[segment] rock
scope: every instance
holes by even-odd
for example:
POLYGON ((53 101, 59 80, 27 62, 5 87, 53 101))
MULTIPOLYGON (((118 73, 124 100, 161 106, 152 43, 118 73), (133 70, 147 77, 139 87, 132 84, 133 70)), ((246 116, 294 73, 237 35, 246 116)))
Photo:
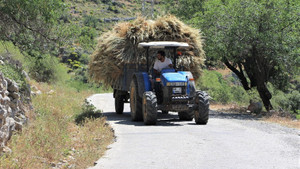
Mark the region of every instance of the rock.
POLYGON ((15 130, 18 131, 22 131, 23 125, 23 124, 19 122, 15 122, 15 130))
POLYGON ((28 81, 30 81, 30 78, 27 72, 23 70, 22 73, 23 77, 24 75, 26 79, 28 81))
POLYGON ((6 147, 7 142, 11 137, 13 133, 13 131, 17 130, 22 131, 23 121, 25 121, 26 120, 18 119, 19 123, 14 119, 21 113, 23 113, 19 110, 23 109, 22 106, 20 99, 20 95, 18 86, 16 82, 4 77, 2 73, 0 73, 0 153, 5 150, 5 145, 6 147))
POLYGON ((56 92, 53 90, 49 90, 51 91, 47 92, 48 95, 51 95, 56 92))
MULTIPOLYGON (((1 105, 0 110, 0 119, 4 119, 7 115, 7 110, 1 107, 3 106, 1 104, 0 107, 1 105)), ((1 127, 1 122, 0 125, 1 127)))
POLYGON ((3 152, 6 154, 11 154, 12 152, 12 151, 9 147, 5 146, 3 148, 3 152))
POLYGON ((1 60, 0 59, 0 64, 2 65, 6 64, 1 60))
MULTIPOLYGON (((31 102, 30 93, 30 85, 28 91, 22 91, 20 94, 18 84, 14 81, 8 78, 4 77, 1 71, 0 73, 0 152, 8 150, 6 146, 8 141, 12 135, 14 130, 22 131, 23 125, 28 122, 28 118, 24 115, 27 107, 30 107, 30 100, 31 102), (20 99, 20 98, 26 101, 26 108, 20 99)), ((21 70, 22 66, 20 62, 14 60, 9 57, 5 59, 5 63, 16 65, 17 68, 21 70)), ((24 71, 21 72, 25 77, 27 73, 24 71)))
POLYGON ((259 114, 262 110, 262 103, 260 102, 256 102, 250 101, 250 104, 247 109, 249 111, 252 113, 259 114))
POLYGON ((16 99, 20 99, 20 94, 16 92, 12 92, 8 95, 12 98, 12 100, 16 99))
POLYGON ((33 91, 37 91, 39 89, 35 86, 31 86, 31 87, 33 91))
POLYGON ((12 81, 10 82, 12 83, 8 83, 8 88, 6 89, 10 92, 19 92, 19 88, 16 82, 12 81))
POLYGON ((34 92, 32 91, 31 90, 31 95, 34 96, 41 95, 43 93, 39 90, 38 90, 34 92))

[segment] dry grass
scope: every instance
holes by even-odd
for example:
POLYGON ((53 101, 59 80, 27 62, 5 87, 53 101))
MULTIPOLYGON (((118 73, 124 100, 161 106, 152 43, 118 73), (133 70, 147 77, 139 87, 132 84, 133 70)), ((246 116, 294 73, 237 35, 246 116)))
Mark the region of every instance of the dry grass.
POLYGON ((266 117, 262 119, 267 122, 280 124, 280 125, 292 128, 295 128, 300 129, 300 121, 298 120, 294 120, 290 118, 282 117, 274 116, 270 116, 272 117, 266 117))
MULTIPOLYGON (((261 120, 272 123, 276 123, 287 127, 300 129, 300 123, 299 119, 294 119, 290 117, 283 117, 279 115, 277 114, 279 113, 273 113, 273 115, 266 115, 261 118, 261 120)), ((211 104, 210 107, 211 110, 220 111, 230 113, 234 113, 249 114, 247 111, 246 107, 244 107, 234 104, 225 104, 227 105, 219 104, 211 104)), ((267 114, 266 112, 265 114, 267 114)))
POLYGON ((35 83, 35 86, 44 93, 33 98, 33 102, 35 110, 30 112, 26 115, 30 117, 29 125, 25 127, 22 132, 13 136, 8 146, 12 149, 12 153, 6 154, 0 157, 1 159, 0 168, 49 168, 53 167, 64 168, 70 167, 75 168, 86 168, 93 165, 94 161, 101 157, 106 148, 113 141, 113 133, 103 117, 95 119, 88 119, 81 125, 75 125, 75 115, 82 113, 81 110, 85 98, 92 94, 89 92, 81 92, 61 86, 52 87, 46 84, 41 84, 35 83), (51 94, 46 93, 53 89, 55 92, 51 94))
POLYGON ((112 30, 102 35, 99 39, 97 47, 93 54, 89 65, 90 75, 96 82, 101 82, 110 85, 122 74, 124 64, 129 63, 136 63, 140 64, 146 62, 145 54, 145 50, 138 48, 138 44, 141 42, 156 41, 172 41, 185 42, 190 45, 190 49, 181 50, 182 55, 178 61, 178 65, 183 66, 188 70, 192 72, 195 79, 199 78, 201 71, 201 66, 205 58, 205 54, 203 50, 203 46, 202 38, 198 30, 192 28, 186 25, 175 17, 170 15, 158 18, 154 21, 140 17, 131 22, 125 22, 116 24, 112 30))

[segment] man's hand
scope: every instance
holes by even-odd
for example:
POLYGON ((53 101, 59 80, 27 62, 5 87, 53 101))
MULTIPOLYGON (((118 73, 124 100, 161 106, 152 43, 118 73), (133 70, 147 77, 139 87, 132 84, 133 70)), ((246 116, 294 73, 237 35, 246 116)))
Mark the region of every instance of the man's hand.
POLYGON ((161 73, 155 69, 153 69, 156 76, 160 76, 161 73))

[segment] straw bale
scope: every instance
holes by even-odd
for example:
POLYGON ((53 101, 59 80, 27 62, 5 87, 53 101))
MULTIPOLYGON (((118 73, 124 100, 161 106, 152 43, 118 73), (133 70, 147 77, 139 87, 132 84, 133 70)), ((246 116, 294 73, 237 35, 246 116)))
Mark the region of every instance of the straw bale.
MULTIPOLYGON (((124 64, 129 63, 145 63, 145 50, 137 47, 140 42, 161 41, 170 41, 185 42, 189 44, 190 48, 181 51, 182 55, 178 58, 178 66, 184 66, 186 71, 187 70, 191 71, 196 79, 200 76, 201 66, 205 58, 205 54, 203 50, 203 42, 199 31, 186 25, 174 16, 169 15, 167 16, 161 17, 155 20, 147 20, 144 18, 140 17, 131 22, 125 22, 116 24, 112 30, 105 33, 99 38, 98 44, 92 56, 89 66, 89 71, 91 78, 97 82, 101 82, 107 85, 110 85, 121 76, 124 64)), ((150 56, 153 56, 156 51, 151 51, 150 56)))

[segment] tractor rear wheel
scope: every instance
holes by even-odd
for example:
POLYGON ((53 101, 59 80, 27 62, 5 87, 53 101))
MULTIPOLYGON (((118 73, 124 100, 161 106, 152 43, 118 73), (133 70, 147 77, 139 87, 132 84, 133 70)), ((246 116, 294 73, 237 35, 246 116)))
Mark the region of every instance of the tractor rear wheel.
POLYGON ((194 116, 194 112, 192 111, 185 111, 183 112, 178 112, 179 119, 185 121, 189 121, 193 120, 194 116))
POLYGON ((207 124, 209 116, 209 97, 207 93, 203 91, 197 91, 195 100, 195 104, 197 104, 197 108, 194 112, 195 119, 195 123, 198 124, 204 125, 207 124))
POLYGON ((130 90, 130 100, 131 116, 133 121, 139 121, 143 120, 142 107, 142 98, 139 96, 138 91, 138 87, 136 79, 135 78, 131 81, 130 90))
POLYGON ((120 95, 116 95, 115 98, 115 110, 117 114, 123 114, 124 106, 124 96, 120 95))
POLYGON ((157 121, 157 99, 155 94, 151 91, 148 91, 143 94, 143 116, 144 124, 149 125, 155 125, 157 121))

